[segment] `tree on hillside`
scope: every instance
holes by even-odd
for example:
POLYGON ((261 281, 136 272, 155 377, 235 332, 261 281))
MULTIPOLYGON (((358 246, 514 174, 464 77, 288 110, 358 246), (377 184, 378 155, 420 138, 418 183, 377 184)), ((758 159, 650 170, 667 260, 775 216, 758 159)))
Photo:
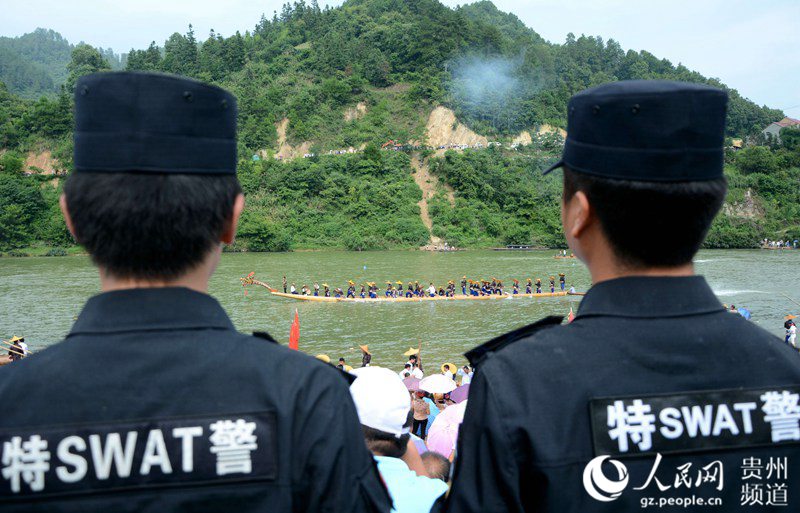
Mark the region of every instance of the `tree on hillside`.
POLYGON ((128 55, 126 66, 126 70, 131 71, 156 71, 162 68, 161 62, 162 60, 160 48, 156 44, 154 40, 146 50, 138 50, 132 49, 128 55))
POLYGON ((111 67, 97 49, 87 44, 80 44, 72 51, 71 60, 67 67, 69 74, 65 86, 67 91, 72 92, 78 79, 82 76, 96 72, 107 71, 111 71, 111 67))
POLYGON ((164 53, 164 58, 161 64, 162 71, 186 76, 195 77, 198 73, 199 69, 198 62, 198 48, 191 23, 185 36, 176 32, 165 42, 164 53))

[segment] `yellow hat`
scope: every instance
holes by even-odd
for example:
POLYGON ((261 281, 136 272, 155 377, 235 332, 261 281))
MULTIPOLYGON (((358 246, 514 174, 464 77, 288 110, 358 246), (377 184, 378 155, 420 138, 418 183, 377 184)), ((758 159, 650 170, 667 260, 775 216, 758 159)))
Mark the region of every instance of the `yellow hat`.
POLYGON ((345 371, 349 372, 353 370, 353 367, 349 365, 345 365, 344 368, 345 371))
POLYGON ((330 286, 326 283, 323 283, 322 286, 324 287, 328 287, 330 286))
POLYGON ((463 277, 462 275, 462 279, 466 279, 467 277, 465 274, 463 277))
POLYGON ((331 360, 329 356, 324 354, 318 354, 320 355, 316 355, 316 359, 317 359, 329 364, 331 360))
POLYGON ((348 280, 349 285, 350 284, 354 284, 355 283, 351 280, 348 280))
POLYGON ((561 277, 566 276, 564 275, 566 274, 562 273, 557 274, 561 277))
POLYGON ((403 353, 405 357, 406 356, 410 356, 419 354, 419 349, 411 348, 409 350, 403 353))
POLYGON ((786 316, 785 316, 784 320, 792 320, 796 318, 797 318, 797 316, 790 314, 786 316))
POLYGON ((449 366, 450 370, 449 372, 453 373, 451 374, 456 374, 458 368, 453 364, 451 363, 446 363, 441 366, 441 368, 442 372, 446 372, 445 366, 449 366))
POLYGON ((401 281, 397 281, 396 284, 403 285, 403 282, 401 281))
POLYGON ((24 339, 24 337, 13 336, 13 337, 7 342, 12 343, 19 341, 23 341, 24 339))
POLYGON ((369 350, 368 345, 359 345, 360 349, 365 353, 371 355, 370 351, 369 350))

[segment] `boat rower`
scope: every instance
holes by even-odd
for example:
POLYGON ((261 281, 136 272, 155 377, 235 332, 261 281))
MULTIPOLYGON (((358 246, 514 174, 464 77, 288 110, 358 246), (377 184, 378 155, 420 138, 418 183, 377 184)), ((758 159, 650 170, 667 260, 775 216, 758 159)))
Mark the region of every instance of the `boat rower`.
POLYGON ((565 291, 566 284, 565 283, 565 274, 563 273, 559 273, 558 275, 559 277, 560 289, 562 292, 565 291))
POLYGON ((390 281, 386 281, 387 285, 385 293, 385 297, 389 298, 393 296, 394 290, 392 283, 390 281))
POLYGON ((366 292, 365 287, 362 283, 360 292, 360 296, 363 300, 366 296, 366 292))
POLYGON ((519 282, 517 279, 513 279, 512 292, 512 294, 516 295, 519 294, 519 282))
POLYGON ((413 284, 410 282, 409 281, 405 295, 406 298, 412 298, 414 294, 413 289, 413 284))
POLYGON ((461 284, 462 292, 463 295, 467 295, 467 278, 465 274, 464 276, 462 276, 461 284))
POLYGON ((13 361, 17 361, 27 356, 28 354, 28 346, 25 342, 25 338, 23 337, 13 336, 8 342, 11 346, 8 346, 8 356, 9 360, 13 361))
POLYGON ((541 279, 537 278, 536 277, 535 284, 536 288, 536 292, 537 294, 541 294, 542 292, 542 283, 541 279))
POLYGON ((403 297, 403 282, 398 280, 396 283, 396 290, 394 296, 395 297, 403 297))
POLYGON ((525 293, 528 294, 532 294, 532 280, 529 278, 527 278, 526 285, 526 289, 525 293))
POLYGON ((314 291, 313 295, 316 297, 319 296, 320 288, 319 284, 316 281, 314 284, 314 291))
POLYGON ((504 294, 502 281, 498 279, 497 283, 494 293, 498 295, 502 295, 504 294))
POLYGON ((322 286, 324 290, 323 295, 324 293, 324 297, 330 297, 330 291, 329 286, 327 283, 323 283, 322 286))
POLYGON ((296 294, 298 293, 296 288, 295 283, 292 283, 290 289, 290 293, 292 294, 296 294))
POLYGON ((550 292, 553 293, 555 292, 555 278, 554 276, 550 276, 549 280, 550 286, 550 292))
POLYGON ((429 297, 435 297, 437 292, 435 287, 431 281, 427 290, 429 297))
POLYGON ((352 280, 348 280, 347 298, 355 298, 355 284, 352 280))
POLYGON ((374 283, 375 282, 368 282, 367 284, 369 288, 369 298, 372 299, 377 299, 377 288, 374 283))

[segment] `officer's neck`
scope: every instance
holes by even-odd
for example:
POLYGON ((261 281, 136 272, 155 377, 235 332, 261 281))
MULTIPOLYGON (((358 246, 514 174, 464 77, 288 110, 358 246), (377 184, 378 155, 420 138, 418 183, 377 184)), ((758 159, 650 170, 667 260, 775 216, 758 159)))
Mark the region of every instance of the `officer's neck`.
POLYGON ((683 265, 673 266, 650 266, 642 267, 629 265, 619 260, 610 247, 604 245, 597 247, 590 251, 583 252, 582 259, 587 266, 591 276, 593 284, 620 278, 637 276, 660 277, 684 277, 694 275, 694 267, 692 262, 683 265))
POLYGON ((189 271, 178 277, 170 280, 123 277, 116 276, 101 267, 99 271, 101 287, 102 292, 108 292, 120 290, 151 288, 184 287, 202 293, 208 293, 208 284, 219 260, 220 255, 213 250, 201 263, 189 271))

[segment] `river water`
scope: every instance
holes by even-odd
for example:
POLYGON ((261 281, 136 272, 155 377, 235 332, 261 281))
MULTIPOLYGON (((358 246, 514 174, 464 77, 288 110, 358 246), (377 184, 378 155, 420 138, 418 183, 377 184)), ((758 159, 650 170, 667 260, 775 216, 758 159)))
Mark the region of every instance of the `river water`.
MULTIPOLYGON (((438 285, 452 278, 457 284, 463 274, 473 278, 499 277, 509 286, 511 279, 543 278, 562 272, 580 292, 591 286, 587 269, 577 260, 554 260, 554 251, 502 252, 477 250, 451 253, 431 253, 416 251, 349 252, 329 251, 282 253, 225 254, 209 290, 219 300, 241 332, 268 331, 279 341, 286 342, 295 307, 299 311, 301 330, 300 348, 312 354, 324 353, 335 359, 343 355, 351 365, 360 362, 359 344, 369 344, 375 364, 400 368, 405 360, 401 353, 422 341, 424 354, 437 364, 448 361, 464 363, 463 352, 495 336, 550 315, 567 315, 571 307, 576 311, 581 297, 440 302, 361 304, 300 302, 271 296, 265 288, 250 286, 246 296, 238 278, 254 270, 256 277, 279 289, 283 274, 298 287, 318 281, 345 288, 346 280, 378 282, 419 280, 424 286, 432 281, 438 285)), ((34 351, 63 339, 86 299, 99 292, 99 280, 87 257, 0 258, 0 336, 24 335, 34 351)), ((721 302, 746 307, 753 312, 753 322, 783 338, 783 315, 800 313, 800 308, 785 296, 800 300, 800 251, 730 250, 704 250, 696 257, 696 271, 706 276, 721 302)))

